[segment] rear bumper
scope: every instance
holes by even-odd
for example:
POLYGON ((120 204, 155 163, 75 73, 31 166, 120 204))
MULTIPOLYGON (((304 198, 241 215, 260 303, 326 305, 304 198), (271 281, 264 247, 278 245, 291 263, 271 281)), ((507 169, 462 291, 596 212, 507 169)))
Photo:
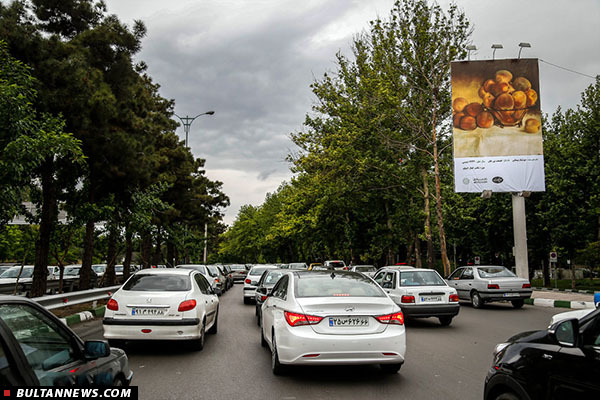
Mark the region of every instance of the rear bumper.
POLYGON ((254 299, 256 295, 256 287, 254 286, 245 286, 243 289, 244 297, 246 297, 254 299))
POLYGON ((448 316, 453 317, 459 314, 460 308, 459 304, 450 304, 428 305, 409 305, 399 304, 403 313, 406 317, 419 318, 448 316))
POLYGON ((108 339, 135 340, 185 340, 198 339, 200 336, 200 323, 198 319, 188 319, 176 321, 129 320, 115 320, 111 318, 107 318, 103 319, 104 337, 108 339), (149 333, 143 333, 141 329, 150 329, 149 333))
POLYGON ((283 331, 276 332, 276 340, 279 359, 282 364, 307 365, 320 365, 393 364, 403 363, 406 349, 405 326, 391 325, 382 333, 359 335, 329 335, 315 333, 310 326, 292 327, 284 326, 283 331), (304 357, 308 355, 315 355, 319 356, 304 357))
POLYGON ((486 301, 506 301, 523 299, 527 299, 531 298, 532 290, 521 290, 519 291, 505 291, 483 292, 479 292, 480 297, 486 301))

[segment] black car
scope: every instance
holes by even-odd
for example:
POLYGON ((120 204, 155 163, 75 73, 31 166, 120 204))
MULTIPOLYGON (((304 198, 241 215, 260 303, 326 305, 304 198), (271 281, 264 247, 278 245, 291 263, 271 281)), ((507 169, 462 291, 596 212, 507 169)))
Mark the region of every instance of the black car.
POLYGON ((83 341, 77 335, 55 316, 37 303, 31 300, 9 296, 0 296, 0 386, 85 386, 90 385, 113 386, 130 385, 133 373, 129 367, 128 359, 123 350, 109 347, 108 342, 99 340, 83 341))
POLYGON ((583 400, 600 399, 600 310, 596 310, 580 319, 569 319, 556 322, 546 330, 521 333, 510 338, 508 342, 497 345, 494 354, 494 361, 486 379, 484 395, 485 400, 526 400, 549 399, 572 399, 583 400))

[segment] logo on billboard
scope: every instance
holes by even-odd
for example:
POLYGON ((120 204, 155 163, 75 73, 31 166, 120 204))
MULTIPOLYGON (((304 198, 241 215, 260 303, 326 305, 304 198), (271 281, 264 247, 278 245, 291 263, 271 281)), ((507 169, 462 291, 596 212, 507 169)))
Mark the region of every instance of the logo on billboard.
POLYGON ((505 180, 502 177, 498 176, 497 176, 493 178, 492 181, 493 182, 497 184, 499 184, 503 182, 505 180))
POLYGON ((463 184, 467 185, 471 182, 470 181, 468 178, 464 178, 462 182, 463 182, 463 184))

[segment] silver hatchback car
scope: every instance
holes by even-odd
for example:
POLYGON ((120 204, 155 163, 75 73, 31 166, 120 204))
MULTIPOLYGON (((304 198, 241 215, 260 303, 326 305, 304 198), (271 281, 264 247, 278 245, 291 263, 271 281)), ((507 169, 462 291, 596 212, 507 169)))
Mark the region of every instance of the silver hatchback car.
POLYGON ((531 284, 529 280, 517 277, 514 273, 502 266, 489 266, 469 266, 461 267, 454 271, 447 279, 448 285, 456 289, 460 299, 466 300, 470 300, 474 308, 482 308, 486 302, 501 301, 510 301, 515 308, 520 308, 524 305, 524 300, 530 298, 532 294, 531 284))

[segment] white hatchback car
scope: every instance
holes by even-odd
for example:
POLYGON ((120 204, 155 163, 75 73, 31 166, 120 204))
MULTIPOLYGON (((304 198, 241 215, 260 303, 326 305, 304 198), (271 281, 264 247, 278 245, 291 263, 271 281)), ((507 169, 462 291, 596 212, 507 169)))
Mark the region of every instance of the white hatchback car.
POLYGON ((189 340, 197 351, 204 347, 205 332, 216 333, 217 329, 219 300, 204 276, 197 271, 188 269, 144 269, 132 275, 121 288, 117 290, 107 304, 103 322, 104 336, 114 347, 120 347, 128 340, 189 340))
POLYGON ((419 268, 393 268, 383 267, 373 278, 402 310, 406 318, 416 318, 437 317, 442 325, 447 326, 459 312, 460 308, 458 295, 456 289, 450 287, 442 277, 435 270, 419 268))
POLYGON ((406 346, 404 319, 400 308, 369 278, 358 272, 330 271, 287 271, 278 281, 261 307, 261 345, 270 347, 272 354, 272 370, 275 375, 283 373, 287 365, 379 364, 384 372, 397 373, 404 362, 406 346))

